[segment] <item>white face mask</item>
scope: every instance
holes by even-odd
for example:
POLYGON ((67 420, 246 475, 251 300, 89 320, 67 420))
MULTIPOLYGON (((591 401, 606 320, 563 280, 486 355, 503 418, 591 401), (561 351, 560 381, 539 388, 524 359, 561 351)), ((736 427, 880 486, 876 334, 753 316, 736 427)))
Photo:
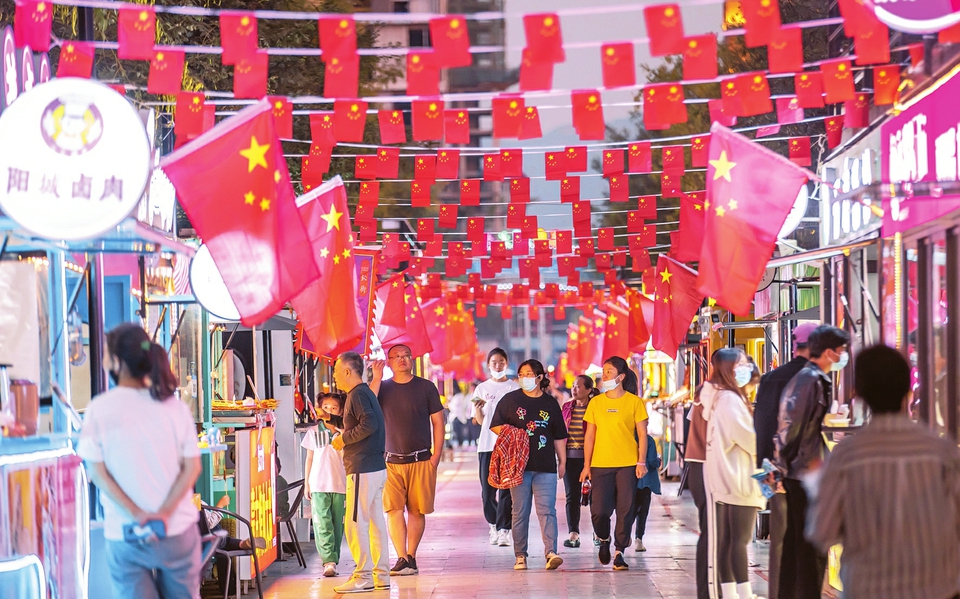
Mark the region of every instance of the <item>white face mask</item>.
POLYGON ((538 387, 537 381, 537 377, 519 377, 519 383, 524 391, 533 391, 538 387))
POLYGON ((492 377, 497 380, 504 378, 506 373, 506 369, 498 370, 491 368, 490 371, 492 377))
POLYGON ((613 390, 617 388, 620 384, 615 377, 614 379, 601 381, 600 387, 601 391, 605 393, 613 390))
POLYGON ((849 355, 847 351, 843 351, 840 355, 839 361, 831 364, 830 370, 835 372, 841 370, 848 364, 849 360, 849 355))
POLYGON ((741 388, 748 384, 752 377, 753 368, 749 366, 739 366, 734 369, 735 378, 737 385, 741 388))

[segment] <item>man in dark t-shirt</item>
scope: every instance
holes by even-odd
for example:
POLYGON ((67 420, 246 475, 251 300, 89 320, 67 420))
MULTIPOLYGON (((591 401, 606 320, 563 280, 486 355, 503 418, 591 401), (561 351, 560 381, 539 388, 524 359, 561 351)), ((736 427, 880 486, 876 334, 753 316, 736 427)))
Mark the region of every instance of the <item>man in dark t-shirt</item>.
POLYGON ((388 352, 388 359, 394 377, 379 384, 378 398, 384 416, 386 435, 387 482, 384 492, 384 509, 387 514, 390 536, 399 557, 390 574, 403 576, 417 574, 416 554, 425 529, 425 515, 433 512, 436 489, 437 471, 443 447, 445 428, 443 409, 437 387, 431 381, 413 375, 413 357, 410 349, 404 345, 395 345, 388 352))

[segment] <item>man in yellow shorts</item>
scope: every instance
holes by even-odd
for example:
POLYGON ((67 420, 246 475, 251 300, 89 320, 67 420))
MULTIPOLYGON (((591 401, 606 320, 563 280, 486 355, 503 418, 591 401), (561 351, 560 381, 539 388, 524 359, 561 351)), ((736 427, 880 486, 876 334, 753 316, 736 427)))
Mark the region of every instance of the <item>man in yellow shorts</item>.
POLYGON ((409 348, 403 345, 395 345, 388 352, 388 362, 394 377, 379 384, 378 398, 384 415, 386 434, 387 480, 383 495, 384 509, 387 513, 389 533, 399 558, 389 573, 393 576, 405 576, 419 573, 415 556, 425 529, 425 515, 433 512, 438 468, 443 447, 445 428, 443 409, 437 387, 431 381, 413 375, 413 357, 409 348))

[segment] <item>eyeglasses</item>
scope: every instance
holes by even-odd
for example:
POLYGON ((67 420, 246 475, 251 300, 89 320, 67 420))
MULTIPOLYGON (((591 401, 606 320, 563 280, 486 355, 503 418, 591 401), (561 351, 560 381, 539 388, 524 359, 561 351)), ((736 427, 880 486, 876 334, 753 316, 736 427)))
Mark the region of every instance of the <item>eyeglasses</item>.
POLYGON ((405 360, 412 359, 412 355, 410 354, 405 354, 403 355, 397 355, 390 358, 390 359, 395 360, 405 360))

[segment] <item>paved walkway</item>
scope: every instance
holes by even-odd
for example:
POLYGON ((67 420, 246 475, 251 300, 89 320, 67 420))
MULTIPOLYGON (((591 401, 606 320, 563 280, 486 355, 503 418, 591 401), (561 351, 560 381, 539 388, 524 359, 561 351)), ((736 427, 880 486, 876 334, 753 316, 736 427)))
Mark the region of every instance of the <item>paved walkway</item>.
MULTIPOLYGON (((409 599, 501 599, 505 596, 536 599, 572 599, 626 597, 639 599, 656 598, 692 598, 696 596, 694 579, 697 512, 688 493, 676 498, 677 483, 665 483, 663 496, 654 496, 645 537, 646 553, 637 553, 631 548, 624 554, 631 570, 615 572, 598 562, 593 544, 587 541, 578 549, 559 547, 564 563, 558 571, 545 571, 539 528, 535 516, 531 516, 529 571, 513 571, 514 555, 512 547, 489 546, 487 538, 488 527, 481 514, 476 454, 471 451, 457 451, 452 462, 441 463, 438 485, 437 512, 427 518, 427 528, 418 556, 419 576, 393 577, 391 592, 379 591, 361 596, 409 599)), ((308 569, 299 568, 294 559, 269 567, 265 584, 264 599, 301 599, 334 597, 333 587, 345 580, 354 566, 345 545, 340 570, 342 576, 332 579, 322 578, 320 561, 312 544, 304 543, 304 550, 308 558, 308 569)), ((754 592, 762 596, 766 594, 767 543, 758 541, 750 546, 751 562, 762 564, 752 569, 754 592)), ((567 531, 563 507, 563 482, 558 485, 558 513, 561 545, 567 531)), ((584 540, 592 537, 588 508, 584 508, 581 527, 584 540)), ((391 545, 390 566, 396 559, 391 545)))

